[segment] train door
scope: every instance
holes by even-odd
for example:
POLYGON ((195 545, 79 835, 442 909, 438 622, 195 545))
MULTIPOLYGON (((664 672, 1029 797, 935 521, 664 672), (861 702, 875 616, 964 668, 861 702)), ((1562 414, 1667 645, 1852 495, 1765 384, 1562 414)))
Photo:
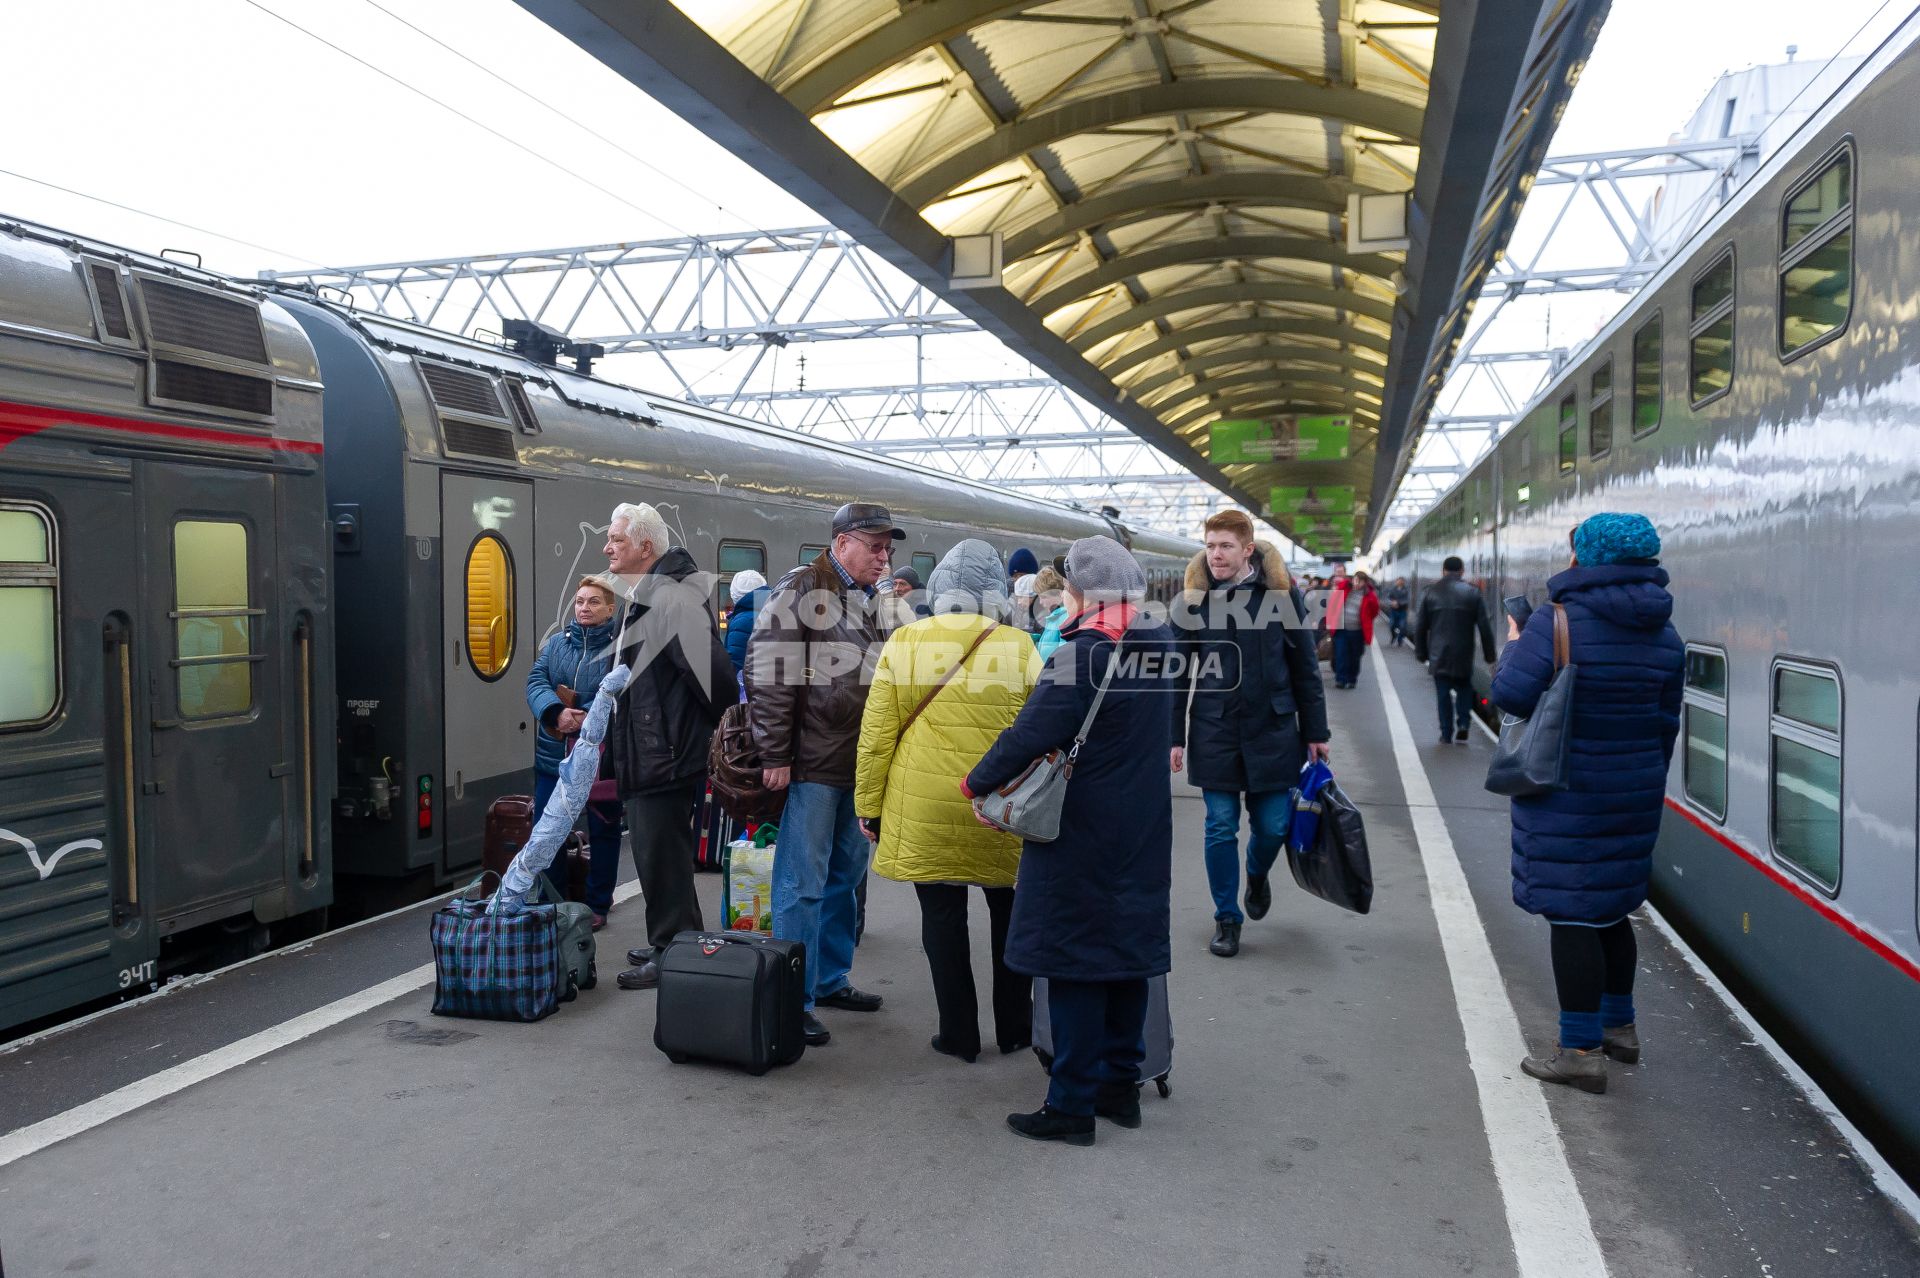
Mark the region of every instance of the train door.
POLYGON ((503 793, 528 793, 534 746, 531 717, 526 700, 526 679, 537 653, 538 628, 533 597, 533 488, 528 482, 446 473, 442 475, 443 622, 445 764, 439 807, 445 839, 445 868, 452 871, 480 861, 486 807, 503 793))
POLYGON ((275 474, 144 462, 137 469, 142 640, 146 651, 149 762, 141 778, 141 850, 155 914, 164 932, 250 909, 252 894, 283 884, 287 841, 288 792, 298 761, 288 755, 283 729, 286 654, 280 641, 280 590, 272 569, 276 561, 275 474))

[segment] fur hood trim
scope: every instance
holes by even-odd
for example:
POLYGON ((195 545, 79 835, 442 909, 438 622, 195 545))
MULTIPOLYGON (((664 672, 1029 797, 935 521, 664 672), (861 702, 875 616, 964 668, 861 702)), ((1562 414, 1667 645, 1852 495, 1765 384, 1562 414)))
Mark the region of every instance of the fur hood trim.
MULTIPOLYGON (((1291 588, 1292 580, 1286 567, 1284 558, 1275 544, 1267 540, 1256 538, 1254 556, 1262 574, 1267 590, 1284 591, 1291 588)), ((1206 564, 1205 551, 1194 554, 1186 569, 1183 587, 1186 592, 1206 592, 1213 588, 1206 564)))

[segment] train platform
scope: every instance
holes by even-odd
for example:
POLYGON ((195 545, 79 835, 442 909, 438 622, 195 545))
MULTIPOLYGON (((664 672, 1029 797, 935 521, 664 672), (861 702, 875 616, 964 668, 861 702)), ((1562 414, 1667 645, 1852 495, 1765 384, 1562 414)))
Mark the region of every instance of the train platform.
MULTIPOLYGON (((1276 905, 1232 961, 1211 957, 1198 793, 1176 786, 1172 1096, 1146 1094, 1140 1131, 1102 1127, 1093 1149, 1032 1145, 1006 1130, 1004 1114, 1038 1104, 1045 1080, 1030 1053, 966 1064, 928 1050, 935 1015, 911 890, 876 878, 854 979, 888 999, 877 1015, 824 1012, 834 1042, 763 1078, 668 1062, 651 1045, 653 995, 620 991, 609 978, 643 931, 631 881, 601 938, 602 984, 543 1023, 516 1025, 432 1017, 426 905, 362 924, 0 1049, 0 1253, 10 1274, 520 1274, 961 1275, 1046 1271, 1114 1275, 1911 1275, 1920 1271, 1913 1198, 1649 912, 1639 917, 1641 1066, 1615 1068, 1605 1097, 1547 1088, 1518 1074, 1523 1045, 1549 1046, 1556 1020, 1544 925, 1510 904, 1505 804, 1480 788, 1490 743, 1437 744, 1428 679, 1405 650, 1374 650, 1355 691, 1331 691, 1336 771, 1367 819, 1377 885, 1374 913, 1352 917, 1276 881, 1276 905)), ((717 910, 718 877, 701 877, 710 916, 717 910)))

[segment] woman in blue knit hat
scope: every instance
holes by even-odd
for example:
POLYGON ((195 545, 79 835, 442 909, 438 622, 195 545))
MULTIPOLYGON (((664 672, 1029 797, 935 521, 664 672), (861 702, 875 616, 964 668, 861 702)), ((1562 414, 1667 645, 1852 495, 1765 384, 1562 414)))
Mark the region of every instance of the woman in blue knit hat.
POLYGON ((1577 666, 1572 707, 1569 783, 1563 790, 1511 800, 1513 896, 1519 906, 1550 921, 1553 970, 1561 1009, 1558 1048, 1551 1056, 1528 1056, 1521 1067, 1531 1077, 1600 1094, 1607 1089, 1607 1057, 1632 1065, 1640 1056, 1631 994, 1638 951, 1628 915, 1645 901, 1682 701, 1685 648, 1673 625, 1668 573, 1657 564, 1661 541, 1651 522, 1640 514, 1601 513, 1584 520, 1571 534, 1572 565, 1548 581, 1550 605, 1534 612, 1523 631, 1509 622, 1509 639, 1492 680, 1491 699, 1506 713, 1527 717, 1554 678, 1555 608, 1564 609, 1569 633, 1569 662, 1577 666))

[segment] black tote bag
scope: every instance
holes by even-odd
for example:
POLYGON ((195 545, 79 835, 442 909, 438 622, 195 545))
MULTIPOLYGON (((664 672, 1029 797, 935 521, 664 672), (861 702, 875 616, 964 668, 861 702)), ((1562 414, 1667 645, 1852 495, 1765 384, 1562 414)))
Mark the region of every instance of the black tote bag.
POLYGON ((1504 715, 1497 746, 1485 783, 1486 790, 1509 797, 1526 797, 1565 789, 1569 783, 1571 723, 1577 666, 1570 661, 1570 637, 1564 606, 1554 603, 1554 652, 1555 674, 1547 690, 1540 697, 1531 716, 1525 719, 1504 715))
POLYGON ((1301 846, 1289 840, 1286 849, 1288 867, 1297 885, 1313 895, 1355 913, 1366 914, 1370 909, 1373 891, 1368 847, 1361 813, 1335 781, 1328 780, 1313 801, 1319 806, 1318 824, 1312 842, 1301 846))

